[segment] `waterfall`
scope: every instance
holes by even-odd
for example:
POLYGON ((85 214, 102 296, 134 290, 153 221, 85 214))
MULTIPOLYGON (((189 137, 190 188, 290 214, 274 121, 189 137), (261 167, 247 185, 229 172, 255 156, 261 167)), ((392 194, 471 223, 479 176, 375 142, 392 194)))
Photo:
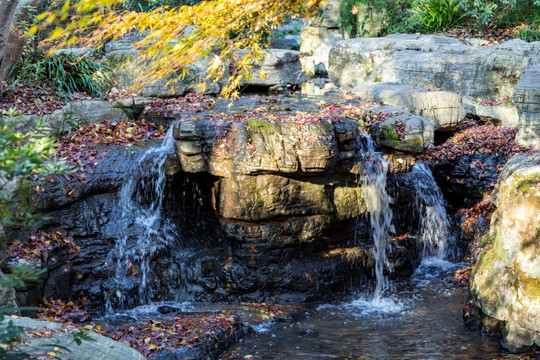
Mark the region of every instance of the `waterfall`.
POLYGON ((361 184, 365 191, 366 204, 370 219, 371 234, 375 247, 375 266, 376 286, 374 294, 374 299, 379 299, 388 286, 388 282, 383 273, 384 267, 389 265, 386 253, 386 242, 388 237, 394 230, 392 223, 392 212, 390 207, 392 200, 386 190, 386 182, 388 166, 388 162, 380 154, 376 152, 374 143, 370 136, 366 135, 363 138, 364 149, 363 176, 361 180, 361 184))
POLYGON ((164 201, 166 193, 165 189, 167 176, 164 167, 167 157, 174 153, 174 140, 171 126, 160 146, 147 149, 134 164, 119 193, 119 209, 123 226, 122 233, 109 257, 108 263, 114 268, 113 288, 107 297, 107 311, 112 311, 113 303, 121 308, 150 302, 155 295, 159 286, 153 285, 156 283, 150 262, 158 255, 172 248, 177 237, 175 225, 164 213, 164 201))
POLYGON ((419 213, 419 227, 416 236, 421 242, 422 250, 422 258, 433 257, 441 259, 445 258, 449 250, 447 245, 452 239, 448 217, 442 192, 435 180, 430 169, 423 163, 421 162, 416 164, 411 172, 411 176, 413 176, 414 198, 416 209, 419 213))

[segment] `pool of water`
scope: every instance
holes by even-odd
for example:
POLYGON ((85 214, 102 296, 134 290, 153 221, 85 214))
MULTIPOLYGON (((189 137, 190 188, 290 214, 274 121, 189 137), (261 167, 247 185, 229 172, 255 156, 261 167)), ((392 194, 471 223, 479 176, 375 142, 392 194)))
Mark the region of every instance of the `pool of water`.
POLYGON ((368 296, 360 295, 351 301, 333 304, 320 305, 312 309, 305 318, 298 322, 290 324, 279 323, 256 326, 257 334, 244 340, 235 348, 224 354, 223 359, 403 359, 481 359, 526 358, 530 356, 512 356, 501 353, 498 341, 465 328, 462 319, 462 307, 467 296, 467 291, 461 287, 442 279, 444 275, 460 266, 442 261, 426 261, 411 279, 394 283, 392 289, 383 294, 381 299, 373 300, 368 296))
POLYGON ((159 306, 168 305, 185 312, 199 312, 231 310, 240 314, 241 318, 256 330, 255 334, 243 339, 220 357, 225 360, 243 360, 349 359, 540 359, 540 354, 512 355, 502 353, 497 339, 481 335, 479 331, 471 331, 465 328, 462 316, 462 309, 468 293, 466 289, 445 279, 457 269, 462 269, 465 265, 427 258, 411 278, 390 283, 390 288, 384 291, 378 300, 369 294, 373 289, 345 301, 327 304, 302 305, 308 309, 305 317, 295 323, 275 322, 264 322, 254 312, 246 311, 243 305, 177 303, 146 305, 103 318, 101 322, 105 327, 116 328, 138 321, 156 320, 170 316, 158 312, 159 306))

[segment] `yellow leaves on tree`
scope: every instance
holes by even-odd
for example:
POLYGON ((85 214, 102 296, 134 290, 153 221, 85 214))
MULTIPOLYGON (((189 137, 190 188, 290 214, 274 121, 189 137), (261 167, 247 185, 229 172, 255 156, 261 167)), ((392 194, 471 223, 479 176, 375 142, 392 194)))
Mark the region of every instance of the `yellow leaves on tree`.
POLYGON ((56 20, 67 19, 55 29, 48 41, 55 41, 56 48, 73 46, 75 42, 82 43, 84 47, 101 47, 105 41, 118 39, 131 32, 145 33, 145 37, 136 44, 135 48, 141 50, 142 63, 147 64, 144 74, 141 78, 140 86, 165 78, 174 81, 186 75, 190 65, 204 60, 207 65, 206 82, 214 82, 220 79, 225 80, 227 84, 222 91, 225 96, 236 96, 236 91, 245 79, 249 79, 251 66, 255 62, 262 60, 266 44, 263 40, 272 30, 280 26, 290 18, 312 16, 324 0, 293 0, 287 1, 265 0, 224 0, 206 1, 196 5, 177 8, 160 7, 150 12, 139 12, 115 10, 120 0, 82 0, 75 4, 42 14, 39 19, 44 24, 53 24, 56 20), (68 8, 71 15, 66 19, 68 8))

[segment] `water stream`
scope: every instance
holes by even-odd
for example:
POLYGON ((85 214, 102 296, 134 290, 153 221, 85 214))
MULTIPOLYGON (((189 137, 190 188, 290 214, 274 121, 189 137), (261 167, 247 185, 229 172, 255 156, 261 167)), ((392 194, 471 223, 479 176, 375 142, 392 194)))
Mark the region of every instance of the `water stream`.
MULTIPOLYGON (((363 174, 359 179, 359 185, 364 187, 376 262, 374 271, 376 279, 375 289, 337 303, 307 305, 310 309, 305 319, 291 324, 269 323, 257 327, 258 333, 246 339, 237 347, 225 355, 223 359, 305 359, 322 358, 345 359, 394 359, 411 358, 434 359, 445 358, 450 354, 455 358, 492 358, 500 355, 497 341, 466 330, 461 319, 462 304, 466 296, 466 290, 441 279, 447 274, 463 266, 444 260, 451 257, 452 239, 443 196, 428 167, 421 163, 416 165, 411 174, 414 178, 414 205, 418 214, 417 233, 413 236, 419 240, 422 263, 410 279, 396 281, 390 284, 384 275, 385 269, 391 270, 386 254, 387 239, 395 231, 392 221, 391 199, 386 190, 388 163, 376 150, 370 136, 364 136, 361 141, 364 145, 363 174)), ((164 167, 167 158, 174 150, 170 130, 160 147, 148 149, 133 168, 132 175, 121 188, 119 205, 126 227, 124 236, 120 238, 109 258, 115 269, 114 283, 117 290, 109 295, 107 306, 109 313, 119 308, 131 308, 124 314, 129 318, 159 318, 156 305, 136 306, 143 304, 151 304, 159 290, 150 262, 163 251, 182 253, 183 249, 178 246, 178 232, 174 223, 164 213, 166 178, 164 167)), ((176 307, 196 311, 200 306, 196 304, 176 303, 176 307)))
POLYGON ((124 228, 122 233, 109 257, 108 263, 114 268, 113 287, 112 293, 108 294, 106 307, 109 314, 116 308, 124 308, 151 302, 155 297, 157 290, 154 274, 155 266, 151 266, 150 262, 159 254, 176 247, 177 237, 177 230, 172 220, 164 214, 164 202, 167 195, 166 190, 167 175, 164 168, 167 158, 174 153, 174 140, 171 126, 160 146, 147 149, 133 166, 128 177, 119 192, 119 207, 124 228))
POLYGON ((452 258, 452 247, 448 245, 454 242, 451 234, 449 221, 445 206, 445 201, 441 190, 437 184, 428 166, 420 162, 413 167, 411 174, 415 180, 413 183, 415 191, 415 197, 416 207, 420 214, 419 231, 416 237, 421 241, 422 247, 422 257, 433 257, 443 259, 448 257, 452 258))
POLYGON ((387 268, 389 264, 386 254, 386 242, 390 233, 394 231, 392 223, 392 212, 390 206, 392 200, 386 191, 386 182, 388 167, 388 163, 380 154, 375 151, 375 145, 369 134, 363 137, 363 144, 365 144, 363 151, 365 158, 363 162, 363 175, 361 179, 361 186, 365 189, 366 204, 370 219, 371 235, 375 248, 375 269, 376 285, 373 296, 373 301, 379 301, 383 293, 388 287, 388 282, 383 273, 385 265, 387 268))

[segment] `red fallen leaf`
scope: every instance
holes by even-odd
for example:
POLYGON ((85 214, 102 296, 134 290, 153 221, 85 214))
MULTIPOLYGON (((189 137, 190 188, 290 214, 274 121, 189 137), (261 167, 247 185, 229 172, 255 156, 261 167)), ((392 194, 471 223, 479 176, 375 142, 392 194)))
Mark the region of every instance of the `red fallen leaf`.
POLYGON ((340 248, 341 253, 342 252, 344 252, 346 251, 342 248, 340 248))
POLYGON ((255 246, 251 246, 251 252, 254 253, 258 253, 257 247, 255 246))

